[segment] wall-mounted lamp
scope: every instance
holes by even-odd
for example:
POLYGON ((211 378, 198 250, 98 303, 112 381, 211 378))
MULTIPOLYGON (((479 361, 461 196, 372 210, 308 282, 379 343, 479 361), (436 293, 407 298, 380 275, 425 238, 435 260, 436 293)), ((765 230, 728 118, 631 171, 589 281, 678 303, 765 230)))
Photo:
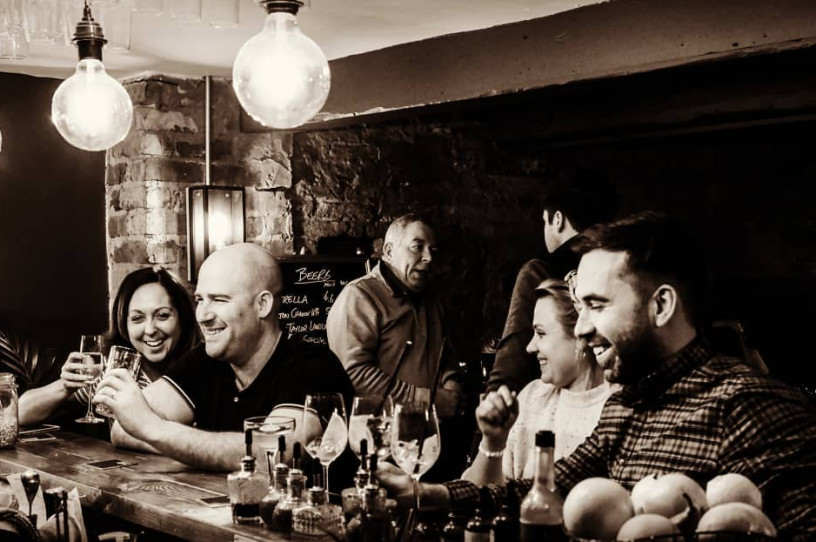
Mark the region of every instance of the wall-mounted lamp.
POLYGON ((263 31, 246 42, 239 51, 233 64, 233 87, 240 104, 252 118, 266 126, 281 129, 293 128, 310 120, 324 105, 330 91, 330 72, 326 56, 315 42, 301 33, 296 17, 298 11, 305 3, 300 0, 258 0, 268 13, 264 25, 263 31))
POLYGON ((101 26, 92 17, 89 1, 85 0, 82 20, 77 25, 73 41, 78 48, 79 60, 75 74, 61 83, 52 98, 52 120, 60 134, 68 143, 83 150, 96 151, 108 149, 124 139, 130 128, 133 116, 133 108, 130 98, 122 85, 106 73, 102 60, 102 48, 106 41, 101 26))
POLYGON ((211 130, 211 77, 207 75, 204 79, 205 87, 205 184, 187 188, 187 224, 188 282, 196 283, 200 266, 209 254, 223 247, 245 241, 245 200, 243 187, 211 186, 211 158, 210 154, 211 130))
POLYGON ((245 214, 244 189, 241 187, 205 186, 188 187, 187 193, 188 277, 189 282, 196 282, 200 266, 210 253, 232 244, 245 241, 244 218, 245 214))

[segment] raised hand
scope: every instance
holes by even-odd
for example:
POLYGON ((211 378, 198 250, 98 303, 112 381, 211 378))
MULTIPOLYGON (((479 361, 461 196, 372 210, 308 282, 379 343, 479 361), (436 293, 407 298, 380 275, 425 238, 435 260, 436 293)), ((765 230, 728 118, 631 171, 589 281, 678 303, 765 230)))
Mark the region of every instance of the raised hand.
POLYGON ((501 386, 498 390, 487 394, 476 409, 476 418, 479 429, 486 440, 501 447, 506 443, 507 437, 518 416, 518 403, 515 393, 510 391, 507 386, 501 386))
POLYGON ((83 366, 83 354, 78 352, 72 352, 68 357, 61 370, 60 377, 62 384, 66 391, 73 392, 86 386, 88 380, 94 377, 81 373, 83 366))

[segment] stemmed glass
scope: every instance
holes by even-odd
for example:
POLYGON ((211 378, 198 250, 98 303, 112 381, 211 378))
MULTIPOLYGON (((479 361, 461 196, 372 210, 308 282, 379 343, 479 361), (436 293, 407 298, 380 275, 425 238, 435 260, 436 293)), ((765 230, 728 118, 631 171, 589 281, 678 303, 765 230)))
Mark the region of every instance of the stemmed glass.
POLYGON ((95 387, 99 380, 103 371, 104 365, 104 357, 102 349, 102 337, 98 335, 81 335, 80 353, 82 354, 82 366, 79 371, 79 374, 90 376, 85 384, 87 395, 87 409, 85 417, 74 420, 78 423, 96 424, 105 422, 107 420, 95 416, 93 412, 93 406, 92 399, 95 387))
POLYGON ((338 393, 328 393, 326 394, 311 394, 306 396, 302 420, 303 434, 309 439, 305 447, 310 456, 319 460, 323 468, 324 486, 328 492, 329 487, 328 478, 328 467, 344 450, 348 441, 348 432, 346 426, 346 416, 344 403, 342 395, 338 393))
POLYGON ((352 410, 349 420, 349 446, 362 462, 365 458, 360 457, 360 442, 364 439, 368 439, 368 451, 377 453, 379 460, 385 460, 391 455, 390 444, 390 429, 393 416, 393 401, 390 397, 374 396, 356 396, 353 401, 352 410))
POLYGON ((273 472, 275 461, 275 457, 279 450, 279 437, 294 433, 296 425, 295 419, 287 416, 268 415, 270 416, 257 416, 244 419, 244 431, 251 429, 253 434, 253 443, 263 450, 265 454, 269 473, 273 472))
POLYGON ((414 509, 419 510, 419 493, 416 488, 422 475, 426 473, 439 458, 441 447, 438 420, 434 405, 422 402, 399 403, 395 408, 391 431, 391 449, 392 455, 398 466, 412 478, 414 483, 414 509))

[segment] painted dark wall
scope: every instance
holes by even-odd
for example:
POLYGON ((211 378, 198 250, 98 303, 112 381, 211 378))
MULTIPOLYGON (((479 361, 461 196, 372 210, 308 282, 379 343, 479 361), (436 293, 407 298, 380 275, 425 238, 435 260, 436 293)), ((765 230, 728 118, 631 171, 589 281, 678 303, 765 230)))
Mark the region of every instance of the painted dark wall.
POLYGON ((296 242, 311 247, 325 237, 375 238, 382 235, 389 220, 405 211, 422 211, 434 218, 447 253, 443 260, 447 307, 459 351, 473 362, 483 339, 501 332, 513 279, 522 262, 541 253, 541 216, 536 190, 559 165, 581 165, 607 174, 619 193, 619 215, 646 209, 664 210, 685 220, 704 244, 712 272, 711 314, 714 319, 737 319, 744 324, 750 346, 757 347, 774 374, 791 382, 804 383, 798 360, 807 355, 804 338, 816 327, 816 315, 808 308, 816 302, 816 164, 813 160, 813 134, 816 129, 816 85, 812 68, 816 52, 812 50, 717 62, 595 82, 570 85, 490 100, 476 100, 454 107, 416 109, 408 118, 295 134, 293 164, 293 219, 296 242))
POLYGON ((49 344, 72 346, 82 332, 99 332, 105 329, 107 300, 104 217, 104 152, 92 153, 76 149, 62 139, 50 121, 51 98, 60 81, 20 75, 0 74, 0 130, 4 136, 0 156, 0 320, 34 335, 49 344))

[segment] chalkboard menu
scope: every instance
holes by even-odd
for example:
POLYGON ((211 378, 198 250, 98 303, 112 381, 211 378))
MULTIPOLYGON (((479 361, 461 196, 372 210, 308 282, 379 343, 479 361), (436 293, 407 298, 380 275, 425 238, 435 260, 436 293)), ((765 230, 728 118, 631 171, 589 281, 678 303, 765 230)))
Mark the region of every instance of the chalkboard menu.
POLYGON ((276 260, 282 268, 284 287, 279 315, 282 330, 290 337, 296 337, 308 342, 327 344, 326 321, 329 310, 342 289, 349 282, 366 274, 368 261, 366 257, 294 256, 276 260))

